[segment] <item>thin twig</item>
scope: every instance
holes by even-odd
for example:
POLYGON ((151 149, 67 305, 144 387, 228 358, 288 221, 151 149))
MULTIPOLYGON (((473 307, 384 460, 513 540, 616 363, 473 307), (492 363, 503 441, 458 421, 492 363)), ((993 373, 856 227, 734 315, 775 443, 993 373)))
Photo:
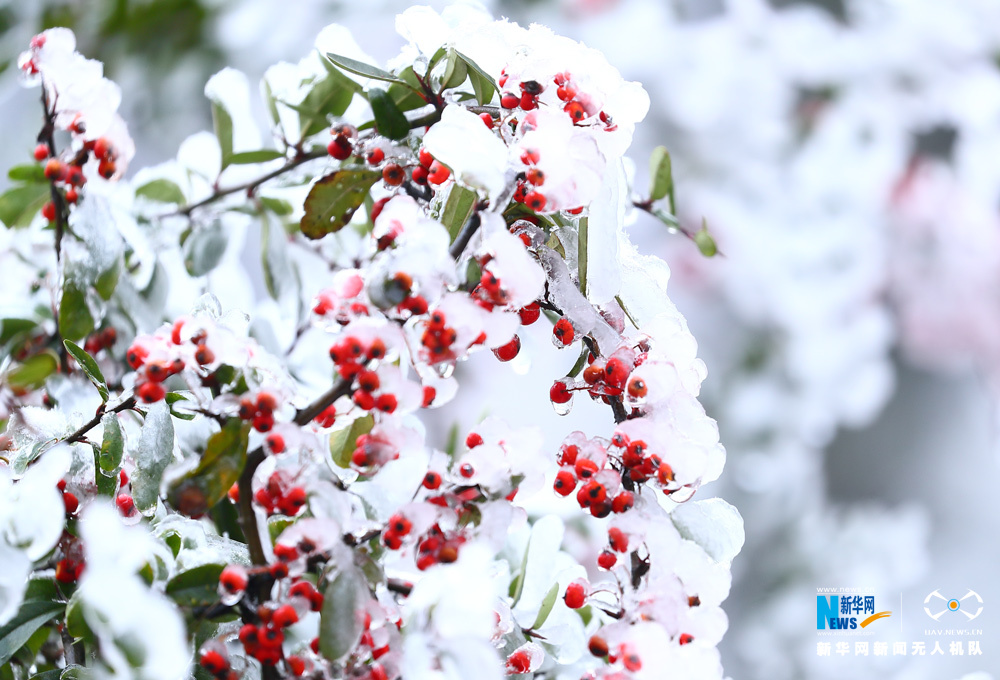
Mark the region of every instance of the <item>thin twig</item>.
POLYGON ((134 408, 137 403, 134 396, 123 401, 109 411, 105 408, 107 404, 102 404, 93 418, 63 440, 65 444, 83 441, 86 434, 100 423, 104 415, 108 413, 119 413, 134 408))

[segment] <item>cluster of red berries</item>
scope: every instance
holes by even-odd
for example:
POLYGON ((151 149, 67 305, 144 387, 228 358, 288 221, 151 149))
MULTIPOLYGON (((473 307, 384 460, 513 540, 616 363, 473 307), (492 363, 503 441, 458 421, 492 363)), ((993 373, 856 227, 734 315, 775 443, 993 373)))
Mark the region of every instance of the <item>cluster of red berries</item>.
POLYGON ((594 517, 607 517, 611 512, 620 513, 626 512, 634 506, 634 496, 631 491, 623 490, 610 497, 607 485, 597 479, 598 473, 605 467, 589 457, 581 455, 579 447, 575 444, 564 444, 560 450, 558 461, 561 467, 554 482, 554 489, 559 495, 567 496, 577 490, 576 498, 581 508, 588 510, 594 517))
MULTIPOLYGON (((521 339, 516 333, 509 342, 492 350, 494 354, 500 362, 507 362, 512 360, 519 354, 521 347, 521 339)), ((536 322, 540 316, 540 307, 537 302, 533 302, 518 310, 520 321, 522 325, 527 326, 536 322)))
POLYGON ((269 516, 280 514, 292 517, 298 514, 306 504, 307 498, 307 492, 302 486, 296 485, 289 473, 283 470, 274 470, 265 484, 254 493, 254 501, 266 510, 269 516))
MULTIPOLYGON (((525 111, 535 110, 538 106, 538 98, 544 90, 544 86, 535 80, 521 81, 519 85, 520 94, 510 91, 503 93, 500 102, 502 107, 506 109, 512 109, 519 108, 525 111)), ((498 85, 502 88, 507 84, 509 78, 504 68, 498 81, 498 85)))
POLYGON ((246 396, 241 399, 239 406, 238 414, 241 419, 251 421, 253 428, 259 432, 269 432, 275 424, 274 412, 278 407, 278 401, 272 393, 262 391, 258 393, 255 399, 246 396))
POLYGON ((64 530, 59 542, 58 552, 61 556, 56 564, 55 573, 55 578, 59 583, 68 584, 77 583, 86 566, 82 542, 76 536, 64 530))
POLYGON ((430 355, 431 363, 435 363, 456 358, 456 354, 452 347, 457 339, 457 332, 454 328, 447 325, 446 316, 441 310, 435 310, 425 322, 423 332, 421 336, 421 343, 430 355))
POLYGON ((458 559, 459 549, 466 541, 466 537, 459 531, 445 532, 435 523, 418 543, 416 565, 419 570, 423 571, 436 564, 441 563, 445 564, 454 562, 458 559))
POLYGON ((327 147, 328 153, 334 158, 341 161, 345 160, 353 154, 354 150, 354 140, 357 134, 357 129, 348 124, 343 124, 332 127, 330 131, 332 138, 327 147))
POLYGON ((394 412, 398 404, 396 396, 389 392, 380 392, 381 383, 378 373, 372 370, 364 369, 355 378, 356 388, 352 396, 354 404, 360 408, 367 411, 376 410, 390 414, 394 412))
POLYGON ((593 656, 606 659, 609 664, 614 665, 621 664, 622 671, 613 671, 602 676, 604 680, 627 680, 631 673, 637 672, 642 669, 642 661, 633 644, 629 643, 621 643, 614 649, 610 649, 606 639, 598 634, 593 634, 588 642, 588 649, 593 656))
POLYGON ((92 355, 95 355, 102 350, 109 349, 114 345, 117 339, 117 330, 113 327, 109 326, 90 335, 86 340, 84 344, 85 351, 92 355))
POLYGON ((447 181, 451 174, 448 167, 435 160, 431 154, 425 149, 420 149, 418 153, 418 166, 413 168, 411 172, 411 177, 414 183, 421 185, 425 185, 429 183, 435 185, 439 185, 447 181))
POLYGON ((598 566, 602 569, 610 571, 618 564, 619 555, 626 553, 629 547, 629 538, 619 527, 611 527, 608 531, 608 547, 601 552, 597 560, 598 566))
POLYGON ((79 500, 75 494, 67 490, 67 483, 64 478, 57 483, 57 489, 61 492, 66 516, 68 518, 75 517, 79 506, 79 500))
POLYGON ((119 488, 115 498, 115 503, 118 510, 121 515, 126 518, 134 517, 137 512, 134 499, 130 493, 125 489, 129 483, 129 477, 123 468, 119 473, 119 488))
MULTIPOLYGON (((142 343, 134 342, 126 352, 126 360, 134 370, 144 369, 138 376, 135 387, 136 395, 146 403, 158 402, 165 397, 166 390, 162 383, 168 378, 181 372, 185 367, 185 362, 178 356, 170 361, 162 360, 148 361, 149 349, 142 343)), ((196 346, 194 358, 198 365, 205 366, 215 361, 215 354, 206 344, 207 334, 202 330, 191 337, 190 342, 196 346)), ((173 325, 171 339, 174 345, 182 345, 181 332, 184 322, 180 320, 173 325)))
MULTIPOLYGON (((646 360, 648 346, 640 344, 638 353, 630 348, 619 349, 609 359, 597 358, 591 352, 588 357, 588 366, 583 370, 582 383, 577 383, 567 378, 555 381, 550 390, 550 400, 555 404, 565 404, 571 400, 574 391, 587 390, 594 399, 600 398, 607 404, 611 397, 619 397, 626 392, 633 403, 644 399, 648 393, 648 387, 641 377, 631 377, 632 371, 646 360)), ((571 324, 564 318, 558 321, 553 330, 553 340, 556 346, 564 346, 572 341, 575 335, 571 324)))
MULTIPOLYGON (((79 201, 79 189, 85 184, 86 180, 81 168, 81 163, 65 163, 55 158, 49 158, 43 169, 44 176, 53 183, 62 185, 67 203, 74 204, 79 201)), ((45 203, 41 210, 42 215, 50 222, 54 222, 56 218, 56 206, 51 200, 45 203)), ((47 144, 40 144, 35 148, 34 157, 40 161, 44 160, 48 157, 49 151, 47 144)))
POLYGON ((386 463, 399 457, 399 452, 393 444, 379 434, 376 429, 371 432, 358 436, 355 442, 355 447, 352 453, 351 463, 358 468, 377 468, 386 463))
POLYGON ((378 660, 390 652, 389 640, 385 627, 372 628, 372 618, 369 613, 365 612, 363 631, 359 644, 352 654, 352 660, 359 662, 350 672, 350 677, 358 678, 358 680, 388 680, 388 674, 384 667, 378 660), (371 664, 366 663, 370 655, 371 664))
POLYGON ((366 343, 354 336, 349 336, 330 346, 329 355, 336 367, 338 374, 343 378, 349 380, 359 375, 365 368, 365 364, 369 361, 377 361, 385 358, 387 351, 386 343, 381 339, 377 337, 366 343))
POLYGON ((619 458, 621 462, 623 474, 627 474, 632 481, 638 484, 644 483, 652 479, 660 486, 665 494, 669 494, 677 490, 674 472, 671 466, 665 462, 656 454, 650 453, 645 442, 641 440, 630 441, 622 432, 616 432, 611 439, 611 444, 619 450, 619 458))
POLYGON ((537 189, 545 183, 545 173, 536 166, 540 159, 539 151, 530 148, 521 153, 520 159, 523 164, 529 166, 522 179, 516 187, 512 198, 515 202, 522 203, 535 212, 539 212, 545 209, 547 202, 546 196, 537 189))

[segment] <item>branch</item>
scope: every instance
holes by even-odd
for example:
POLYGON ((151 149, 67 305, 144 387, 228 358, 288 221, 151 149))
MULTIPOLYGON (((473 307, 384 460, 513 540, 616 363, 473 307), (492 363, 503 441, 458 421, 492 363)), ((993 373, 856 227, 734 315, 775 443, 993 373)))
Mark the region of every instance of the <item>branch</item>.
POLYGON ((249 182, 224 189, 216 189, 213 194, 198 202, 181 207, 175 211, 160 216, 161 218, 176 215, 181 215, 189 217, 194 210, 213 203, 228 195, 239 192, 245 192, 252 193, 262 184, 310 161, 322 158, 328 155, 325 150, 317 150, 299 154, 279 168, 249 182))
POLYGON ((120 403, 109 411, 105 410, 106 404, 102 404, 93 418, 63 440, 63 442, 68 444, 83 441, 86 434, 98 424, 107 413, 119 413, 123 411, 132 409, 137 404, 134 395, 120 403))

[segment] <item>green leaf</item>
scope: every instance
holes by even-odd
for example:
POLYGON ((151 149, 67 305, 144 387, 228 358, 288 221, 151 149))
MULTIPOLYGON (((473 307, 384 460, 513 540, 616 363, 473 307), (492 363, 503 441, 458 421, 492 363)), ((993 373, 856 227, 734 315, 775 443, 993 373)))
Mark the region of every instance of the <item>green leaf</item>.
POLYGON ((332 53, 327 53, 326 58, 339 67, 351 73, 372 79, 390 82, 404 82, 392 74, 379 68, 366 63, 343 56, 332 53))
POLYGON ((117 286, 123 266, 122 260, 120 257, 115 260, 115 263, 102 273, 98 277, 94 284, 94 289, 103 300, 109 301, 117 286))
POLYGON ((543 599, 539 610, 535 620, 531 627, 532 630, 538 630, 544 624, 553 608, 559 592, 559 585, 557 581, 552 586, 543 599))
POLYGON ((59 364, 57 355, 50 350, 45 350, 29 358, 8 372, 6 381, 11 387, 36 389, 42 386, 47 378, 58 370, 59 364))
POLYGON ((268 210, 278 216, 283 217, 290 215, 294 212, 293 206, 286 200, 269 197, 261 197, 260 200, 262 205, 268 210))
POLYGON ((86 293, 75 280, 68 278, 64 282, 59 309, 59 331, 63 338, 75 341, 81 339, 93 331, 95 323, 86 299, 86 293))
POLYGON ((134 454, 136 469, 132 479, 133 498, 138 509, 145 514, 149 514, 156 507, 161 483, 164 471, 173 460, 174 431, 167 404, 163 401, 150 406, 145 418, 134 454))
POLYGON ((326 76, 316 82, 300 104, 291 107, 299 113, 300 138, 305 139, 321 131, 329 125, 328 116, 342 116, 349 106, 355 94, 361 90, 360 85, 333 67, 328 67, 326 76))
POLYGON ((351 457, 355 448, 357 438, 370 432, 374 425, 374 416, 370 413, 355 420, 348 426, 330 433, 330 451, 334 462, 340 467, 347 469, 350 465, 351 457))
POLYGON ((0 196, 0 220, 9 228, 27 226, 50 197, 50 189, 47 185, 31 183, 11 188, 0 196))
POLYGON ((37 321, 29 319, 13 318, 0 319, 0 346, 6 345, 13 340, 29 332, 38 326, 37 321))
POLYGON ((456 183, 451 188, 440 216, 440 221, 448 230, 451 240, 454 241, 460 231, 474 211, 478 196, 476 192, 456 183))
POLYGON ((135 191, 136 197, 142 197, 154 201, 181 205, 186 202, 186 198, 180 187, 172 181, 165 179, 155 179, 139 187, 135 191))
POLYGON ((300 224, 302 234, 311 239, 317 239, 340 230, 350 221, 356 211, 362 204, 372 186, 382 175, 378 171, 359 169, 357 170, 340 170, 319 179, 310 190, 304 205, 305 213, 300 224))
POLYGON ((33 163, 15 166, 9 169, 8 174, 8 178, 13 181, 37 183, 47 185, 48 181, 44 174, 44 169, 42 165, 38 163, 33 163))
POLYGON ((250 423, 246 423, 238 418, 230 418, 221 430, 210 437, 197 467, 176 483, 171 490, 171 503, 186 515, 202 514, 226 496, 231 486, 238 481, 246 460, 250 423))
POLYGON ((284 153, 276 150, 265 149, 261 150, 244 152, 233 154, 230 159, 230 164, 235 165, 261 163, 285 157, 284 153))
POLYGON ((280 223, 276 224, 270 216, 264 213, 261 217, 261 246, 260 251, 264 278, 267 290, 273 299, 277 300, 281 298, 281 292, 294 282, 288 255, 288 241, 286 232, 280 223))
POLYGON ((65 626, 66 632, 76 639, 87 639, 92 640, 94 636, 84 616, 79 590, 74 592, 66 606, 65 626))
POLYGON ((581 217, 578 223, 578 272, 580 288, 581 293, 586 297, 587 293, 588 253, 589 223, 587 217, 581 217))
POLYGON ((103 433, 103 439, 98 458, 99 469, 105 473, 116 474, 119 469, 124 449, 124 436, 117 415, 113 413, 108 413, 102 417, 103 433))
POLYGON ((526 572, 531 545, 531 541, 534 535, 533 533, 529 538, 525 547, 525 551, 521 562, 519 571, 511 583, 509 593, 512 599, 513 605, 517 604, 522 594, 525 580, 526 572))
POLYGON ((659 146, 653 150, 650 160, 650 172, 651 184, 649 201, 656 201, 669 196, 669 206, 671 212, 675 212, 674 189, 671 156, 665 147, 659 146))
POLYGON ((101 397, 103 402, 107 402, 109 394, 106 381, 100 368, 95 359, 81 347, 69 340, 64 340, 64 345, 68 351, 78 363, 80 367, 97 389, 101 397))
POLYGON ((221 170, 224 170, 231 162, 233 154, 233 122, 231 116, 220 101, 212 101, 212 108, 211 106, 214 130, 220 144, 221 156, 221 170))
POLYGON ((363 602, 362 588, 365 588, 361 577, 351 565, 347 565, 332 578, 323 590, 324 600, 320 615, 319 645, 321 654, 330 661, 336 661, 352 650, 362 634, 364 627, 362 606, 363 602))
POLYGON ((468 64, 453 49, 449 49, 444 74, 442 78, 442 90, 454 88, 464 83, 468 75, 469 69, 468 64))
POLYGON ((460 52, 456 51, 456 55, 464 61, 468 68, 470 81, 476 94, 477 101, 482 105, 489 104, 492 100, 495 93, 500 89, 491 76, 484 71, 481 67, 468 57, 460 52))
POLYGON ((182 606, 188 606, 209 605, 219 600, 218 591, 219 578, 225 564, 204 564, 197 567, 181 572, 168 581, 165 590, 166 595, 182 606))
POLYGON ((276 101, 268 81, 265 79, 261 81, 261 87, 264 98, 272 123, 276 126, 280 126, 281 122, 280 115, 277 108, 276 101))
POLYGON ((189 274, 196 277, 206 275, 220 263, 229 241, 220 221, 216 220, 209 224, 194 230, 183 244, 184 264, 189 274))
POLYGON ((373 88, 368 91, 368 96, 374 115, 377 131, 384 136, 394 140, 399 140, 406 137, 410 128, 409 123, 404 115, 396 105, 392 97, 384 90, 377 88, 373 88))
POLYGON ((410 111, 425 106, 429 103, 423 95, 421 86, 415 75, 412 67, 408 67, 398 74, 403 83, 391 83, 387 91, 401 111, 410 111))
POLYGON ((31 637, 38 629, 65 609, 63 603, 39 600, 25 601, 13 618, 0 628, 0 666, 7 663, 14 655, 31 637))
POLYGON ((719 253, 716 243, 707 228, 707 221, 703 218, 701 229, 693 235, 693 239, 702 255, 706 257, 712 257, 719 253))

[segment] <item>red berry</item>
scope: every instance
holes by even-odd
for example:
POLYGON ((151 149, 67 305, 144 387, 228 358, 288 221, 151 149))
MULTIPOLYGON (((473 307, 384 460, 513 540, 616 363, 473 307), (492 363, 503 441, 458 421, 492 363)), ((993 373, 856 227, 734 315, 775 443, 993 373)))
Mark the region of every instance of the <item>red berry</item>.
POLYGON ((345 160, 350 157, 353 152, 353 146, 348 138, 341 135, 336 135, 327 146, 328 153, 334 158, 338 160, 345 160))
POLYGON ((597 561, 599 566, 600 567, 605 570, 611 570, 617 562, 617 558, 612 552, 605 550, 599 556, 597 561))
POLYGON ((631 379, 628 384, 628 394, 632 397, 638 399, 644 398, 648 392, 647 384, 640 378, 636 377, 631 379))
POLYGON ((93 152, 96 158, 100 160, 110 158, 112 155, 112 148, 109 142, 106 138, 102 137, 94 141, 93 152))
POLYGON ((433 403, 436 396, 436 389, 432 386, 424 386, 423 391, 423 401, 422 406, 426 408, 430 407, 433 403))
POLYGON ((460 475, 466 479, 471 478, 475 474, 475 470, 473 466, 469 463, 465 463, 460 466, 459 471, 460 475))
POLYGON ((418 153, 418 160, 421 166, 426 169, 430 168, 434 161, 433 155, 425 149, 421 148, 418 153))
POLYGON ((405 173, 403 169, 400 165, 394 163, 388 165, 383 169, 382 174, 383 179, 387 185, 393 186, 397 186, 401 185, 405 177, 405 173))
POLYGON ((582 104, 577 101, 571 101, 564 107, 564 111, 570 116, 574 123, 579 123, 586 117, 586 113, 582 104))
POLYGON ((285 442, 283 437, 277 433, 271 433, 266 437, 265 442, 272 453, 279 454, 285 450, 285 442))
POLYGON ((386 393, 379 396, 375 402, 375 408, 386 413, 393 413, 397 407, 398 403, 395 395, 386 393))
POLYGON ((545 180, 545 176, 543 171, 535 167, 531 167, 526 174, 526 180, 531 184, 535 186, 542 186, 545 180))
POLYGON ((483 121, 487 128, 492 129, 494 128, 494 122, 492 116, 488 113, 480 113, 480 117, 483 121))
POLYGON ((225 567, 220 574, 219 583, 224 590, 230 593, 235 593, 245 591, 247 584, 247 577, 245 571, 242 567, 230 564, 225 567))
POLYGON ((260 412, 253 419, 252 424, 255 430, 262 433, 270 431, 274 424, 274 416, 269 412, 260 412))
POLYGON ((360 389, 366 392, 374 392, 380 387, 380 381, 378 375, 375 371, 367 370, 363 370, 357 377, 358 385, 360 389))
POLYGON ((685 633, 679 636, 678 641, 680 645, 685 645, 690 643, 695 639, 692 635, 685 633))
POLYGON ((126 493, 119 493, 115 499, 115 503, 121 515, 125 517, 129 517, 132 516, 135 510, 135 505, 133 497, 126 493))
POLYGON ((353 393, 352 398, 353 401, 360 409, 369 411, 375 408, 376 400, 372 394, 361 389, 358 389, 353 393))
POLYGON ((56 217, 56 209, 54 204, 52 201, 48 201, 42 206, 41 213, 44 218, 50 222, 55 221, 56 217))
POLYGON ((306 667, 305 661, 300 657, 293 655, 287 658, 286 662, 293 675, 297 677, 301 676, 305 673, 306 667))
POLYGON ((116 173, 116 165, 113 161, 107 160, 103 160, 99 163, 98 170, 99 175, 106 179, 110 179, 116 173))
POLYGON ((129 476, 123 468, 119 473, 120 486, 124 486, 128 484, 129 480, 129 476))
POLYGON ((79 200, 79 196, 78 192, 76 188, 70 187, 66 192, 66 199, 68 203, 72 204, 76 204, 79 200))
POLYGON ((221 653, 216 650, 212 649, 203 651, 199 662, 200 665, 213 675, 220 676, 229 669, 229 664, 221 653))
POLYGON ((73 493, 64 491, 62 495, 66 515, 73 515, 77 510, 79 506, 79 502, 77 498, 73 493))
POLYGON ((62 162, 55 158, 50 158, 46 164, 44 170, 44 176, 50 180, 60 180, 64 175, 65 171, 65 167, 62 162))
POLYGON ((627 491, 622 491, 613 499, 612 506, 613 513, 622 513, 634 507, 634 493, 627 491))
POLYGON ((555 381, 550 389, 550 400, 556 404, 564 404, 568 402, 572 399, 572 393, 568 391, 566 383, 560 380, 559 381, 555 381))
POLYGON ((572 343, 575 337, 575 332, 573 327, 569 320, 565 318, 561 318, 556 323, 553 329, 553 333, 554 337, 560 345, 565 347, 572 343))
POLYGON ((592 655, 599 657, 603 657, 608 655, 608 646, 606 641, 601 637, 597 635, 593 635, 588 642, 588 648, 592 655))
POLYGON ((260 392, 256 398, 256 407, 262 411, 271 412, 278 408, 278 402, 276 397, 272 394, 268 392, 260 392))
POLYGON ((471 432, 466 438, 465 443, 467 448, 472 449, 484 444, 484 441, 481 435, 475 432, 471 432))
POLYGON ((239 503, 239 488, 238 483, 233 483, 227 493, 228 498, 234 503, 239 503))
POLYGON ((528 673, 531 667, 529 654, 525 650, 521 650, 515 652, 509 656, 506 662, 506 668, 509 674, 521 674, 528 673))
POLYGON ((145 382, 137 386, 136 391, 137 396, 145 403, 154 403, 160 401, 165 397, 166 391, 162 384, 155 382, 145 382))
POLYGON ((520 158, 521 162, 526 165, 533 165, 538 163, 540 159, 540 153, 534 149, 526 149, 521 152, 520 158))
POLYGON ((537 212, 542 210, 545 208, 547 201, 546 197, 538 191, 532 191, 525 196, 524 202, 528 207, 537 212))
POLYGON ((538 302, 532 302, 532 303, 522 308, 518 312, 520 318, 521 324, 527 326, 536 322, 540 316, 541 311, 538 302))
POLYGON ((510 342, 493 350, 494 355, 502 362, 508 362, 515 358, 519 353, 521 346, 520 338, 515 334, 510 342))
POLYGON ((572 609, 578 609, 584 606, 588 594, 585 582, 579 580, 571 582, 568 586, 564 595, 564 600, 567 606, 572 609))
POLYGON ((449 169, 445 166, 434 160, 429 169, 428 181, 432 184, 439 185, 447 181, 451 173, 449 169))
POLYGON ((501 106, 506 109, 513 109, 518 107, 521 103, 521 99, 519 96, 512 93, 506 93, 501 98, 501 106))
POLYGON ((427 184, 429 174, 427 169, 421 166, 412 169, 411 174, 411 178, 416 184, 423 185, 427 184))
POLYGON ((428 471, 423 479, 422 484, 427 490, 434 490, 440 487, 442 480, 441 476, 439 473, 432 471, 428 471))
POLYGON ((197 363, 202 366, 205 366, 215 361, 215 356, 213 351, 204 344, 200 344, 196 349, 194 357, 197 363))
POLYGON ((49 149, 47 145, 39 143, 35 148, 33 152, 33 155, 36 161, 42 161, 49 157, 49 149))
POLYGON ((402 536, 408 535, 412 528, 412 522, 403 515, 398 513, 389 518, 388 527, 392 532, 402 536))
POLYGON ((605 368, 605 378, 608 384, 614 387, 620 388, 623 386, 629 372, 629 370, 621 359, 613 358, 607 361, 605 368))
POLYGON ((376 165, 380 163, 384 160, 385 155, 383 150, 379 148, 375 148, 369 152, 366 158, 367 162, 372 165, 376 165))
POLYGON ((297 612, 293 606, 286 604, 281 606, 273 613, 271 621, 272 625, 278 628, 284 628, 299 621, 299 617, 297 612))
POLYGON ((577 480, 573 473, 567 470, 561 470, 556 476, 554 484, 554 490, 561 496, 568 496, 576 488, 577 480))
POLYGON ((609 543, 612 549, 621 553, 626 552, 628 548, 628 537, 619 527, 613 527, 608 530, 609 539, 609 543))

